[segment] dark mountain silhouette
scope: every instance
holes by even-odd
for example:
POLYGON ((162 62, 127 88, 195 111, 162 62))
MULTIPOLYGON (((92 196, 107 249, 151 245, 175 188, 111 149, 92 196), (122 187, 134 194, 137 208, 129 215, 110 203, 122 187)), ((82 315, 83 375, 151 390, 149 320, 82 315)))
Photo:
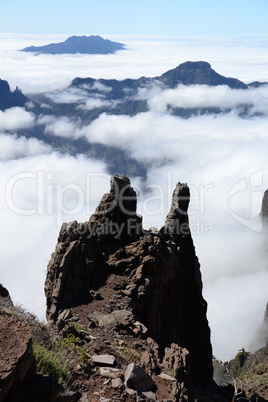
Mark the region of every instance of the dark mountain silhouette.
POLYGON ((226 85, 232 88, 239 89, 247 89, 247 85, 237 79, 231 78, 227 78, 217 73, 212 69, 210 64, 204 61, 194 62, 187 61, 174 69, 170 70, 159 77, 160 80, 166 85, 171 88, 175 88, 178 84, 189 85, 210 85, 208 86, 226 85))
POLYGON ((92 78, 76 78, 71 82, 71 87, 77 87, 81 86, 86 87, 91 94, 104 92, 102 88, 95 84, 99 83, 110 89, 105 92, 106 98, 111 99, 121 99, 129 97, 129 94, 135 95, 139 87, 140 89, 154 83, 162 84, 164 88, 175 88, 178 84, 187 85, 206 85, 211 86, 226 85, 234 89, 246 89, 249 87, 243 82, 233 78, 227 78, 215 72, 209 63, 202 61, 197 62, 185 62, 174 69, 170 70, 158 77, 149 78, 143 77, 136 79, 115 80, 113 79, 100 79, 96 80, 92 78))
POLYGON ((25 105, 25 104, 29 99, 24 95, 23 94, 19 88, 17 87, 15 91, 11 92, 10 87, 7 81, 3 80, 0 79, 0 110, 4 110, 13 107, 17 106, 21 107, 25 105))
POLYGON ((89 36, 74 36, 70 37, 63 42, 57 43, 53 43, 46 45, 37 47, 33 46, 27 47, 21 50, 27 52, 32 52, 40 54, 74 54, 78 53, 85 54, 106 54, 115 53, 116 51, 124 49, 125 45, 121 43, 108 40, 101 37, 97 35, 93 35, 89 36))
POLYGON ((251 88, 257 88, 261 87, 266 86, 268 85, 268 82, 263 82, 255 81, 253 82, 248 84, 248 87, 251 88))

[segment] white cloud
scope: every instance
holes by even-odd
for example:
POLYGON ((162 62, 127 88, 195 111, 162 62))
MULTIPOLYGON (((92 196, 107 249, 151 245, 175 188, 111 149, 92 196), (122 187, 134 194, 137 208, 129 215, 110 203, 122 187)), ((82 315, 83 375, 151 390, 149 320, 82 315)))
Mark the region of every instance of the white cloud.
POLYGON ((20 129, 27 128, 33 125, 34 121, 34 116, 29 112, 25 111, 25 109, 20 107, 14 107, 3 111, 0 110, 0 130, 4 131, 5 130, 16 130, 20 129))
POLYGON ((86 92, 80 89, 74 87, 70 87, 65 89, 61 91, 57 91, 50 93, 48 93, 45 95, 55 103, 78 103, 82 102, 86 100, 88 96, 86 92))
POLYGON ((232 89, 224 85, 213 87, 202 85, 188 86, 180 85, 174 89, 168 89, 154 96, 145 94, 145 99, 148 99, 148 104, 151 111, 162 112, 166 112, 168 107, 169 106, 181 108, 211 108, 216 107, 222 110, 235 108, 241 105, 251 105, 255 104, 254 111, 262 111, 266 114, 268 114, 268 86, 255 89, 242 90, 232 89))
POLYGON ((44 125, 45 125, 45 133, 48 133, 56 136, 65 137, 67 138, 70 137, 76 138, 76 126, 68 117, 64 116, 57 118, 55 116, 51 115, 45 115, 47 116, 43 116, 38 119, 37 124, 44 125))
POLYGON ((91 85, 89 84, 82 84, 81 87, 82 89, 89 90, 96 90, 101 92, 108 93, 112 91, 112 87, 108 86, 105 85, 100 82, 96 81, 91 85))
POLYGON ((88 110, 92 110, 96 108, 100 108, 104 107, 113 108, 120 102, 118 101, 107 101, 97 97, 89 97, 84 104, 78 106, 77 108, 80 109, 88 110))
POLYGON ((3 161, 11 159, 16 159, 26 157, 33 155, 49 153, 51 151, 50 147, 41 142, 36 139, 32 138, 27 140, 25 137, 19 137, 19 138, 15 135, 0 134, 0 160, 3 161))
POLYGON ((46 97, 53 101, 55 103, 66 103, 64 104, 72 103, 77 104, 77 109, 92 110, 96 108, 105 107, 114 108, 120 101, 108 100, 105 99, 105 94, 109 92, 112 88, 106 86, 100 83, 96 82, 92 85, 83 84, 79 88, 75 87, 70 87, 65 89, 61 91, 57 91, 46 93, 46 97), (88 93, 87 90, 96 90, 102 93, 88 93))

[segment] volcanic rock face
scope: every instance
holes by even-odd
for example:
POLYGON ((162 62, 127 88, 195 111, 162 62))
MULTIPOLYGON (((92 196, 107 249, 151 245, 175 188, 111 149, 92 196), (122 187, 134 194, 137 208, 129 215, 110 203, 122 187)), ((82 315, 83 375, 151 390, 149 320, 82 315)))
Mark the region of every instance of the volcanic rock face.
POLYGON ((110 289, 118 293, 118 297, 123 297, 129 311, 134 318, 136 330, 156 344, 158 359, 163 360, 166 348, 172 347, 177 350, 184 350, 184 355, 190 353, 192 379, 196 383, 212 381, 212 353, 210 341, 210 331, 206 317, 206 303, 202 296, 202 286, 200 270, 188 224, 187 208, 190 198, 188 185, 179 183, 174 191, 171 209, 164 226, 159 232, 154 230, 144 231, 141 224, 141 217, 136 214, 136 195, 127 177, 123 175, 111 178, 111 192, 103 196, 99 206, 88 222, 82 223, 73 222, 62 226, 55 251, 52 256, 48 266, 45 287, 47 302, 47 319, 55 322, 60 312, 69 307, 90 303, 98 294, 97 289, 110 289))
MULTIPOLYGON (((0 357, 1 355, 0 364, 0 400, 3 400, 8 393, 14 392, 31 376, 32 376, 35 369, 35 365, 31 343, 32 343, 32 334, 30 329, 26 324, 16 320, 14 317, 0 317, 0 357)), ((20 399, 14 399, 15 402, 20 399)))

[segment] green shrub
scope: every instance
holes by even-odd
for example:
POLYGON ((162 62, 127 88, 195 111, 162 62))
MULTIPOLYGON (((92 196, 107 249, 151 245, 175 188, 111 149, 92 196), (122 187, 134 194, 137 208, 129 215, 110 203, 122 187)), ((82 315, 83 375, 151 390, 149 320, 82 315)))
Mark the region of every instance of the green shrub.
POLYGON ((52 345, 55 350, 62 354, 71 355, 75 359, 77 356, 80 360, 84 364, 88 361, 89 357, 88 353, 86 351, 83 346, 83 342, 80 338, 76 337, 72 334, 68 334, 66 338, 63 338, 59 340, 54 341, 52 345))
POLYGON ((63 362, 59 356, 54 352, 45 348, 45 347, 37 343, 33 343, 33 351, 37 366, 37 372, 42 374, 52 376, 60 384, 66 387, 71 383, 72 377, 71 372, 67 364, 63 362))
POLYGON ((82 330, 83 332, 84 328, 81 324, 80 324, 76 322, 75 322, 73 323, 72 324, 72 325, 76 331, 81 331, 82 330))

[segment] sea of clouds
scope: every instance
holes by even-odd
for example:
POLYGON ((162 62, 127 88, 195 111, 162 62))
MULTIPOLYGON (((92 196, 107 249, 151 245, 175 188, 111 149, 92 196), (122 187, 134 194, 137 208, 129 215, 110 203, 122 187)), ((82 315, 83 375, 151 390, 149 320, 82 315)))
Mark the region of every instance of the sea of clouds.
MULTIPOLYGON (((147 100, 149 111, 132 117, 103 114, 87 127, 66 117, 56 119, 46 114, 36 122, 31 109, 13 108, 0 113, 0 209, 2 225, 1 238, 1 281, 9 290, 14 301, 22 304, 41 318, 45 318, 45 299, 43 291, 47 264, 54 249, 62 222, 71 220, 86 221, 94 210, 104 193, 108 191, 110 176, 104 161, 59 154, 38 140, 12 137, 6 132, 45 123, 47 132, 60 136, 88 139, 123 149, 148 166, 148 179, 130 178, 138 196, 138 212, 142 214, 145 227, 162 227, 169 209, 173 190, 178 181, 187 182, 191 189, 190 224, 197 254, 200 261, 204 287, 204 296, 208 303, 208 317, 211 328, 214 355, 223 360, 231 359, 240 348, 253 349, 253 338, 262 320, 268 297, 267 236, 259 216, 263 193, 268 187, 267 150, 268 104, 268 86, 244 91, 223 87, 210 88, 206 86, 186 87, 180 86, 172 91, 156 86, 139 90, 139 98, 147 100), (216 107, 232 110, 228 113, 198 116, 184 119, 170 115, 167 110, 168 104, 177 107, 216 107), (240 118, 239 107, 241 103, 249 105, 251 114, 248 118, 240 118)), ((78 107, 89 108, 106 101, 101 98, 87 99, 86 91, 65 89, 74 77, 113 78, 119 79, 146 76, 157 76, 187 60, 195 61, 200 60, 208 61, 218 73, 248 82, 255 81, 268 81, 268 36, 193 38, 168 38, 110 37, 126 44, 128 49, 113 55, 77 55, 69 56, 35 55, 18 51, 23 47, 65 40, 66 36, 31 36, 0 34, 0 78, 8 80, 13 90, 17 85, 27 94, 45 91, 56 101, 76 102, 78 107)))

